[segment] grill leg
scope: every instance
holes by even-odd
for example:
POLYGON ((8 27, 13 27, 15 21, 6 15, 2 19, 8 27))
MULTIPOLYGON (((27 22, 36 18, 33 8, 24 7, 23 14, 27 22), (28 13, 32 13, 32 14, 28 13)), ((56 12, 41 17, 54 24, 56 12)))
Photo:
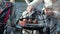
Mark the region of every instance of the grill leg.
POLYGON ((46 29, 46 34, 50 34, 50 28, 48 26, 46 29))
POLYGON ((43 34, 43 29, 40 29, 39 32, 39 34, 43 34))
POLYGON ((33 34, 33 30, 32 29, 32 34, 33 34))

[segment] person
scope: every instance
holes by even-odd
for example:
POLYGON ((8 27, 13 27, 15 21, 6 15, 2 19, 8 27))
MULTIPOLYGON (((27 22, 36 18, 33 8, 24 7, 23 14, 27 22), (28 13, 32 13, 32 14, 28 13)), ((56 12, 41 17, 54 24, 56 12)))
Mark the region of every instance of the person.
MULTIPOLYGON (((2 5, 1 9, 0 9, 0 30, 1 31, 0 34, 7 34, 9 31, 7 31, 7 33, 6 32, 5 30, 7 30, 7 28, 8 26, 7 25, 11 25, 7 23, 9 17, 9 14, 11 18, 13 17, 12 14, 10 14, 10 12, 13 13, 11 12, 13 8, 13 4, 11 2, 4 2, 5 4, 2 5), (3 8, 3 6, 5 7, 3 8)), ((10 20, 12 22, 13 20, 10 20)), ((0 2, 3 3, 3 2, 0 2)), ((2 0, 1 0, 2 1, 2 0)), ((9 30, 9 29, 8 29, 9 30)))
MULTIPOLYGON (((37 5, 41 2, 39 0, 38 1, 36 0, 35 0, 30 3, 30 1, 26 0, 25 0, 27 4, 29 7, 27 7, 26 11, 22 13, 25 14, 26 14, 26 12, 30 13, 31 12, 35 9, 33 8, 37 6, 31 6, 32 3, 36 4, 34 3, 37 1, 38 2, 39 1, 39 3, 35 5, 37 5)), ((27 19, 23 19, 23 21, 20 21, 19 22, 21 26, 22 22, 23 22, 23 27, 25 23, 26 25, 27 20, 25 20, 27 19)), ((29 21, 31 21, 31 19, 28 20, 29 21)), ((37 21, 36 19, 35 21, 37 21)))
POLYGON ((31 12, 25 11, 22 13, 22 17, 21 15, 19 23, 21 26, 25 26, 27 22, 28 23, 33 24, 37 24, 37 21, 35 12, 33 11, 31 12))
MULTIPOLYGON (((18 24, 23 27, 27 25, 25 24, 37 24, 38 23, 36 17, 36 15, 33 10, 32 12, 25 11, 21 14, 23 15, 21 16, 18 24)), ((25 30, 31 33, 32 34, 32 31, 30 30, 23 29, 23 32, 25 30)), ((24 32, 24 34, 27 34, 27 32, 24 32)))

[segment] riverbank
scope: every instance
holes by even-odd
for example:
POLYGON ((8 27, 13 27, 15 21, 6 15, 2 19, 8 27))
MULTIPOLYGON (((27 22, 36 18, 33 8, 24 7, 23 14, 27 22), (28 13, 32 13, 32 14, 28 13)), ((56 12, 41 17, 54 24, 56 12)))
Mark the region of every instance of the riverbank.
POLYGON ((23 0, 14 0, 17 2, 26 2, 23 0))

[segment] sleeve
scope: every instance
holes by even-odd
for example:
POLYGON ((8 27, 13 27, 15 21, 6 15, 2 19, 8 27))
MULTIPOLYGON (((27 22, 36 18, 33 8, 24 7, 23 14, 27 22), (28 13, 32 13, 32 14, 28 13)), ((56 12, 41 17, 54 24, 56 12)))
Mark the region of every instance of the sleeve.
POLYGON ((60 12, 58 11, 53 11, 55 18, 60 18, 60 12))
POLYGON ((43 1, 41 0, 34 0, 31 2, 30 3, 26 0, 26 3, 29 5, 33 5, 31 6, 36 7, 43 1))
POLYGON ((27 4, 28 6, 30 2, 29 0, 25 0, 25 1, 27 4))
POLYGON ((27 16, 27 11, 24 11, 22 14, 22 18, 26 18, 27 16))

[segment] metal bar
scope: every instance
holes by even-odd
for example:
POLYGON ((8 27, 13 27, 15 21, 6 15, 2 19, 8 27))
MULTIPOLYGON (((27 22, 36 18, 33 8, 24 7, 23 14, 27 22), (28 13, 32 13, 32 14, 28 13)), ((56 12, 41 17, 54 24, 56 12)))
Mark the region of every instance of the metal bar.
POLYGON ((32 29, 32 34, 33 34, 33 30, 32 29))
POLYGON ((39 32, 39 34, 43 34, 43 29, 38 30, 39 32))

